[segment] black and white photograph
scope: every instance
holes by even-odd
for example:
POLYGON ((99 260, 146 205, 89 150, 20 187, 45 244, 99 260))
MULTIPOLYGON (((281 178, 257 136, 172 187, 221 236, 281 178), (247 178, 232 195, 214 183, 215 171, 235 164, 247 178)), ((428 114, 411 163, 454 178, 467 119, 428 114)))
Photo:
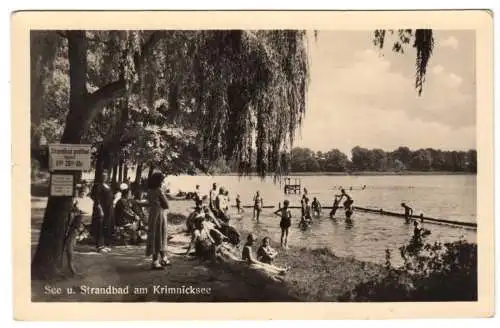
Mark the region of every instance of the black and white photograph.
MULTIPOLYGON (((314 28, 307 24, 301 29, 270 25, 266 28, 136 28, 132 30, 94 27, 29 29, 29 84, 30 202, 29 237, 29 253, 30 303, 156 302, 160 303, 283 302, 374 303, 479 302, 479 229, 493 227, 492 195, 479 192, 478 176, 482 173, 480 160, 485 147, 479 146, 478 111, 491 109, 478 106, 478 87, 486 85, 478 71, 478 32, 465 23, 463 28, 435 28, 423 19, 421 25, 359 24, 364 28, 314 28), (478 215, 478 195, 490 198, 483 209, 490 217, 478 215)), ((485 12, 482 20, 493 19, 485 12)))

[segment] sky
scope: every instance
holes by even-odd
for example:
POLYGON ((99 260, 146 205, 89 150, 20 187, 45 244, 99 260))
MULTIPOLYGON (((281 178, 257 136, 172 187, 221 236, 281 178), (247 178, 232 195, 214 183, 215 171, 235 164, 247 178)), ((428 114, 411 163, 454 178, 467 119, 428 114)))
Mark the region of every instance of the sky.
POLYGON ((400 146, 407 146, 411 149, 428 148, 438 148, 444 150, 467 150, 476 147, 475 32, 458 30, 448 31, 434 31, 435 44, 433 53, 428 65, 426 79, 421 97, 414 88, 416 51, 411 47, 403 54, 392 53, 390 39, 386 40, 385 49, 379 50, 373 43, 373 31, 319 31, 317 40, 312 39, 309 43, 310 65, 310 81, 305 118, 294 142, 294 147, 307 147, 317 151, 326 151, 336 148, 350 156, 352 147, 379 148, 390 152, 400 146))

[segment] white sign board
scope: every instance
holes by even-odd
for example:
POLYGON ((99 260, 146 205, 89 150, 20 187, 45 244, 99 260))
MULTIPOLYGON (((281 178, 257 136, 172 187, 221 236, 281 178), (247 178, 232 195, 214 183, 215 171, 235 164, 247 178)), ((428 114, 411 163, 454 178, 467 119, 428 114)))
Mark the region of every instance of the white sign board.
POLYGON ((51 144, 49 147, 49 170, 54 171, 58 170, 73 171, 86 171, 91 169, 91 145, 85 144, 51 144))
POLYGON ((50 193, 51 196, 74 196, 74 176, 71 174, 51 174, 50 193))

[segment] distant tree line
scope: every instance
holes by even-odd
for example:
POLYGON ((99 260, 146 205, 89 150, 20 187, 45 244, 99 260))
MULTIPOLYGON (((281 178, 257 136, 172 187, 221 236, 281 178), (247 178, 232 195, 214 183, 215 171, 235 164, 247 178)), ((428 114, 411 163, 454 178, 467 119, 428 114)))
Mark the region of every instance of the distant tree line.
POLYGON ((387 152, 381 149, 369 149, 356 146, 351 151, 351 159, 345 154, 337 149, 333 149, 327 152, 315 151, 308 148, 293 148, 289 155, 289 162, 288 164, 290 172, 355 172, 364 171, 387 172, 419 171, 426 172, 436 171, 447 172, 462 172, 477 173, 477 154, 476 150, 461 151, 445 151, 431 148, 411 150, 407 147, 400 147, 393 151, 387 152))

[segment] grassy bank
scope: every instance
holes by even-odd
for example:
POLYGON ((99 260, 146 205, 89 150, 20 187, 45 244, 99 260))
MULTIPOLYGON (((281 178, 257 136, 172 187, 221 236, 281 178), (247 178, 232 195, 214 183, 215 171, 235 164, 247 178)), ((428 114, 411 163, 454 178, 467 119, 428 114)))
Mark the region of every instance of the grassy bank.
POLYGON ((377 264, 364 262, 351 258, 338 257, 331 250, 324 248, 317 249, 297 248, 291 248, 281 252, 276 261, 276 265, 287 265, 291 267, 284 284, 290 294, 294 295, 303 301, 324 302, 337 302, 340 296, 352 290, 360 283, 369 281, 382 275, 384 271, 383 267, 377 264))

